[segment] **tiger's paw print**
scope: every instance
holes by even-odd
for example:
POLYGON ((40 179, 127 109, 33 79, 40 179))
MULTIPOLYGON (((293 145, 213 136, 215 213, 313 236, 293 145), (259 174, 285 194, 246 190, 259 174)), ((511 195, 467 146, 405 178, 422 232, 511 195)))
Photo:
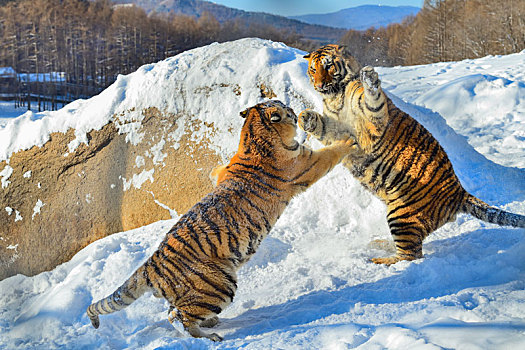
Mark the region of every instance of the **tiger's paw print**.
POLYGON ((376 94, 380 87, 380 81, 377 73, 372 66, 366 66, 361 69, 360 74, 360 79, 362 83, 366 90, 373 94, 376 94))
POLYGON ((306 109, 299 114, 298 119, 298 124, 300 128, 306 132, 310 133, 314 132, 317 127, 318 123, 318 115, 315 111, 308 109, 306 109))

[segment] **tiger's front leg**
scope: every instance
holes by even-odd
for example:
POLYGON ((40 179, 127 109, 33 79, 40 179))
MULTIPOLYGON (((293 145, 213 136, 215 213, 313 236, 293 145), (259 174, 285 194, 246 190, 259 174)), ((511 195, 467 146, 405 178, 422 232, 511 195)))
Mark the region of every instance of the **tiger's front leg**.
POLYGON ((363 86, 364 90, 364 98, 367 110, 370 112, 375 113, 382 115, 382 110, 385 105, 386 100, 381 88, 381 82, 377 73, 372 66, 366 66, 361 69, 360 74, 360 80, 363 86))
POLYGON ((334 119, 322 115, 310 109, 306 109, 299 114, 298 119, 298 124, 301 129, 321 141, 324 145, 328 145, 337 140, 343 140, 351 138, 355 138, 349 127, 342 123, 334 119))
POLYGON ((341 140, 354 140, 354 145, 345 159, 350 162, 363 156, 363 153, 349 127, 348 127, 343 123, 334 119, 322 115, 310 109, 307 109, 300 113, 298 117, 298 124, 300 128, 320 141, 325 145, 330 145, 335 142, 341 140))
POLYGON ((360 79, 362 83, 365 90, 365 94, 367 94, 371 97, 377 97, 381 90, 381 83, 377 72, 375 72, 374 68, 370 66, 366 66, 361 69, 360 74, 360 79))

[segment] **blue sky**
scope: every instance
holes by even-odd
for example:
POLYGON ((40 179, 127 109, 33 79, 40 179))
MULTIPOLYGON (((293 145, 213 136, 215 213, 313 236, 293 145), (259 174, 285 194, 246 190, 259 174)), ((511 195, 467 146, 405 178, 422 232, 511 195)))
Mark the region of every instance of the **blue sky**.
POLYGON ((354 7, 366 4, 370 4, 392 6, 411 6, 422 7, 423 0, 334 0, 208 0, 215 3, 222 4, 226 6, 240 9, 248 11, 257 11, 271 13, 286 16, 298 15, 316 13, 325 13, 334 12, 345 8, 354 7))

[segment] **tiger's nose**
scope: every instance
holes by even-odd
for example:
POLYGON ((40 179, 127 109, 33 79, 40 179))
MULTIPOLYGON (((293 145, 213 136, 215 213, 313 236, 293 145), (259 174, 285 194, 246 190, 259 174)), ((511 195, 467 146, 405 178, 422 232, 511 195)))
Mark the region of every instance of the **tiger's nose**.
POLYGON ((319 89, 323 89, 324 85, 325 84, 321 82, 319 83, 315 83, 315 88, 319 89))

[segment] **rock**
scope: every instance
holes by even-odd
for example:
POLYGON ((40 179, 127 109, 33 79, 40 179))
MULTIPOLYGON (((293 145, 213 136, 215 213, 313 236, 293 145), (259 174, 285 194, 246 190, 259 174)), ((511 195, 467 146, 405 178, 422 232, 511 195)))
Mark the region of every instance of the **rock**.
POLYGON ((0 233, 0 280, 16 274, 32 275, 51 269, 68 260, 78 251, 93 241, 113 233, 135 228, 163 219, 169 219, 173 213, 183 213, 213 188, 208 175, 212 168, 221 163, 221 158, 214 151, 210 150, 207 141, 196 143, 191 140, 191 133, 185 132, 177 142, 171 141, 169 135, 178 128, 177 119, 182 118, 188 119, 180 127, 195 129, 204 126, 183 115, 176 116, 162 113, 156 107, 142 111, 144 117, 139 130, 143 134, 142 141, 136 145, 126 141, 126 136, 119 133, 115 123, 110 123, 100 129, 88 132, 88 144, 82 144, 70 155, 67 146, 75 137, 73 128, 66 133, 53 133, 50 140, 41 147, 36 147, 13 154, 8 163, 0 161, 0 169, 8 169, 10 173, 8 178, 2 175, 4 187, 0 199, 0 220, 3 224, 0 233))

